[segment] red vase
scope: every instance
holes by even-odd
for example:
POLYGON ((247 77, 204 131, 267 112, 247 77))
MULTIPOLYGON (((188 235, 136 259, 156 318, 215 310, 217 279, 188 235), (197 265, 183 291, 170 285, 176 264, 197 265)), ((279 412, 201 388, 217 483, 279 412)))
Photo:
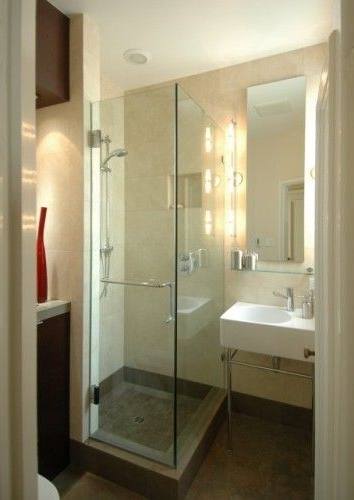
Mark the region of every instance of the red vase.
POLYGON ((47 298, 47 275, 46 256, 44 242, 44 229, 47 211, 47 207, 41 207, 38 231, 37 242, 37 299, 38 303, 46 302, 47 298))

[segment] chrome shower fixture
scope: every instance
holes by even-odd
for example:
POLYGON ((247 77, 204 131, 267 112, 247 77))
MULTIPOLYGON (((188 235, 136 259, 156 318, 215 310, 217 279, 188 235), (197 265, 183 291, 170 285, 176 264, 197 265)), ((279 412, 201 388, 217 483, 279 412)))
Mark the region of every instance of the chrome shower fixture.
MULTIPOLYGON (((110 145, 112 141, 107 134, 100 142, 105 145, 105 159, 101 162, 100 169, 102 176, 104 197, 105 201, 104 207, 105 221, 101 243, 100 254, 103 274, 103 278, 108 279, 110 276, 110 264, 113 247, 110 242, 110 187, 109 189, 111 168, 109 166, 109 161, 115 157, 119 158, 124 157, 128 154, 127 150, 123 148, 116 149, 110 152, 110 145)), ((107 296, 107 283, 105 283, 100 295, 101 298, 107 296)), ((102 148, 101 150, 101 156, 102 154, 102 148)))
POLYGON ((112 171, 111 170, 107 165, 110 160, 114 157, 118 157, 118 158, 127 156, 128 152, 126 149, 122 148, 118 148, 118 149, 113 150, 103 161, 100 168, 101 168, 101 171, 108 172, 112 171))

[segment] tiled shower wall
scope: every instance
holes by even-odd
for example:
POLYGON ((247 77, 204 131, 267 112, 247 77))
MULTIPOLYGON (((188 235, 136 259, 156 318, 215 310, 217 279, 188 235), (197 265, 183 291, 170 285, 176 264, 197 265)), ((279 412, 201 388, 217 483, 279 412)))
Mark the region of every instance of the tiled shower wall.
MULTIPOLYGON (((110 284, 106 289, 106 294, 101 284, 100 288, 99 309, 99 381, 104 380, 124 366, 124 286, 110 284)), ((124 280, 125 233, 125 158, 112 158, 109 163, 111 171, 108 175, 109 205, 109 232, 110 242, 113 247, 110 262, 110 279, 115 280, 124 280)), ((104 100, 94 104, 94 112, 98 114, 99 126, 103 136, 109 136, 111 141, 109 145, 110 151, 119 148, 124 148, 125 144, 124 137, 124 96, 112 99, 104 100)), ((101 244, 104 245, 105 207, 105 174, 100 173, 100 180, 101 193, 100 200, 100 210, 101 244)), ((102 144, 102 158, 106 156, 105 144, 102 144)), ((99 169, 99 165, 96 161, 94 168, 99 169)))
MULTIPOLYGON (((179 186, 178 213, 178 243, 177 254, 203 249, 207 263, 192 274, 178 276, 178 294, 190 297, 210 297, 210 317, 202 323, 183 325, 182 320, 177 322, 178 333, 177 352, 179 378, 215 385, 223 384, 218 337, 218 319, 223 307, 223 169, 222 162, 224 134, 206 117, 201 108, 181 92, 178 96, 178 137, 177 141, 179 186), (208 195, 204 191, 204 175, 206 167, 210 169, 214 178, 219 175, 219 184, 208 195), (205 150, 205 125, 211 125, 213 140, 213 150, 207 154, 205 150), (209 210, 213 219, 211 234, 205 233, 205 210, 209 210), (183 190, 188 183, 188 196, 183 190)), ((151 90, 128 93, 125 97, 125 141, 129 154, 126 159, 125 198, 126 202, 125 231, 125 276, 127 280, 144 281, 153 278, 162 281, 174 281, 175 261, 174 233, 175 229, 174 190, 175 136, 175 85, 171 85, 151 90)), ((130 367, 170 376, 174 375, 174 323, 164 324, 169 312, 169 289, 125 287, 125 364, 130 367)))
POLYGON ((224 205, 224 165, 222 160, 224 153, 224 133, 194 100, 187 95, 182 89, 178 87, 178 130, 177 149, 179 186, 178 195, 178 254, 201 250, 201 266, 190 274, 179 273, 177 279, 178 300, 183 301, 183 297, 205 298, 209 300, 199 316, 177 314, 177 373, 180 378, 219 387, 223 384, 223 371, 220 359, 221 350, 218 337, 220 315, 223 311, 224 294, 223 271, 224 205), (192 185, 196 191, 199 187, 200 199, 188 199, 185 192, 191 180, 191 176, 199 181, 192 185), (211 145, 206 147, 206 130, 210 131, 211 145))
MULTIPOLYGON (((255 85, 298 76, 305 75, 312 92, 310 96, 313 100, 325 61, 327 49, 326 43, 266 58, 181 79, 180 83, 206 110, 219 124, 226 126, 232 118, 237 121, 237 170, 243 173, 246 181, 247 166, 247 87, 255 85)), ((266 273, 241 273, 230 270, 230 248, 237 245, 244 246, 245 240, 246 182, 238 192, 237 209, 237 217, 238 239, 233 239, 226 235, 225 268, 225 309, 237 300, 241 300, 259 303, 284 305, 282 300, 272 296, 273 290, 289 286, 294 286, 296 295, 301 295, 308 286, 308 279, 305 275, 266 273)), ((267 373, 244 367, 238 367, 234 369, 234 389, 241 392, 305 407, 311 407, 311 382, 289 376, 267 373)), ((314 159, 315 138, 313 134, 305 154, 308 169, 314 159)), ((250 361, 270 365, 270 360, 263 356, 240 353, 241 357, 250 361)), ((283 367, 290 366, 296 370, 307 372, 311 369, 306 363, 298 363, 283 360, 283 367)), ((313 240, 310 233, 307 238, 308 246, 304 251, 309 262, 313 251, 313 240)), ((306 128, 313 128, 315 116, 313 106, 310 114, 307 114, 306 128)), ((312 217, 313 213, 308 200, 305 200, 305 212, 312 217)))
MULTIPOLYGON (((169 202, 167 183, 173 155, 170 125, 173 111, 169 103, 171 87, 165 84, 127 94, 125 104, 125 142, 130 154, 126 160, 125 199, 126 204, 125 225, 125 279, 145 279, 152 277, 164 280, 172 273, 173 260, 172 243, 169 236, 171 227, 171 212, 166 208, 169 202)), ((327 47, 323 44, 181 79, 180 84, 206 111, 215 121, 225 128, 232 118, 237 121, 237 170, 244 174, 245 180, 238 192, 236 217, 238 238, 225 236, 225 308, 238 300, 270 304, 283 304, 282 299, 273 297, 273 290, 289 286, 294 287, 296 295, 301 295, 308 286, 307 276, 287 273, 238 273, 230 270, 230 247, 245 244, 245 223, 247 171, 247 87, 277 80, 305 75, 314 96, 326 55, 327 47)), ((125 361, 127 365, 171 375, 172 337, 161 323, 161 311, 168 311, 168 296, 161 290, 126 290, 124 298, 125 304, 125 361)), ((311 385, 308 381, 287 376, 274 374, 238 366, 234 371, 234 389, 241 392, 305 407, 311 407, 311 385)), ((310 367, 307 363, 292 362, 284 360, 281 366, 309 373, 310 367)), ((239 353, 242 358, 254 362, 270 365, 269 357, 239 353)), ((313 241, 308 233, 306 253, 307 262, 311 262, 313 250, 313 241)), ((307 148, 306 155, 307 167, 313 160, 314 148, 307 148)), ((307 116, 307 126, 313 126, 314 114, 307 116)), ((306 224, 311 224, 312 212, 306 224)), ((304 200, 309 210, 309 201, 304 200)))
MULTIPOLYGON (((144 91, 125 96, 125 145, 129 152, 125 164, 125 279, 133 281, 147 281, 152 278, 164 282, 174 280, 174 211, 170 206, 168 185, 174 169, 174 89, 172 85, 164 88, 146 92, 144 91)), ((173 325, 164 323, 169 314, 169 289, 134 287, 127 286, 124 291, 125 313, 125 343, 124 348, 125 364, 130 367, 172 376, 174 368, 173 363, 174 342, 173 325)))

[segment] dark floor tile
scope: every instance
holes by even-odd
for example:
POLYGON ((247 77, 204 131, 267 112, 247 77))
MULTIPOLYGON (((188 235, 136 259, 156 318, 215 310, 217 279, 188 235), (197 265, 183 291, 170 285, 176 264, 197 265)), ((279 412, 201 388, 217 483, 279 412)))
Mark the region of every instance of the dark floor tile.
POLYGON ((229 489, 226 485, 218 484, 211 482, 206 482, 200 483, 196 482, 198 483, 193 484, 186 496, 186 500, 227 500, 232 498, 229 489))
MULTIPOLYGON (((186 496, 186 500, 313 500, 312 457, 311 434, 298 428, 270 422, 254 417, 236 414, 233 419, 233 452, 229 453, 227 445, 227 429, 226 422, 222 425, 201 466, 186 496)), ((69 470, 69 474, 58 481, 64 500, 111 500, 115 499, 128 500, 144 498, 130 491, 95 476, 69 470)))
POLYGON ((60 494, 61 500, 144 500, 145 497, 137 494, 110 481, 109 481, 90 473, 84 473, 74 470, 68 469, 60 474, 54 482, 60 494))
POLYGON ((237 414, 233 417, 233 452, 229 453, 227 447, 227 430, 226 423, 222 426, 201 467, 190 490, 190 498, 214 498, 221 498, 235 500, 267 499, 271 500, 305 500, 313 498, 311 436, 307 431, 253 417, 237 414))
POLYGON ((310 477, 299 476, 295 476, 280 474, 276 474, 272 476, 265 494, 265 498, 271 500, 313 500, 313 485, 310 477))

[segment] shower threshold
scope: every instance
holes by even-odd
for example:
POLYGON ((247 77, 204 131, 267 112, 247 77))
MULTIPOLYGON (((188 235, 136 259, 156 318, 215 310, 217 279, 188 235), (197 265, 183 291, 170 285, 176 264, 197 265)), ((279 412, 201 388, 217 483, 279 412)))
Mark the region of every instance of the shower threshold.
MULTIPOLYGON (((183 498, 186 493, 226 414, 225 390, 217 388, 212 388, 201 402, 197 410, 179 434, 177 438, 177 467, 172 467, 173 447, 172 442, 166 450, 159 450, 115 435, 102 429, 85 443, 72 440, 72 463, 153 499, 170 500, 183 498), (170 465, 165 461, 169 459, 170 465)), ((135 423, 136 427, 143 424, 135 423)))

